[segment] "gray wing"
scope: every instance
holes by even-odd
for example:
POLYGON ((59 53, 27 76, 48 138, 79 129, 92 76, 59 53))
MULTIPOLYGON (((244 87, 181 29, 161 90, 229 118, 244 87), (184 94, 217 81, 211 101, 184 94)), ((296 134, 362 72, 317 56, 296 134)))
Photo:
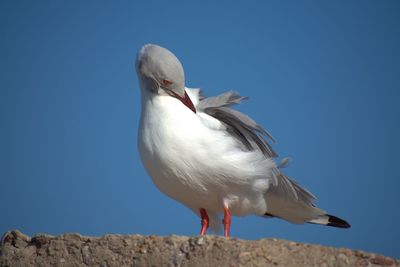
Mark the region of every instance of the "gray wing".
POLYGON ((317 219, 326 214, 326 212, 314 206, 314 203, 316 199, 314 195, 300 185, 289 177, 284 174, 277 168, 275 171, 276 180, 276 184, 270 188, 265 196, 267 207, 267 211, 265 215, 278 217, 294 223, 305 223, 317 219))
MULTIPOLYGON (((242 143, 244 149, 249 150, 253 150, 260 149, 266 157, 277 157, 277 155, 268 142, 262 136, 268 137, 270 141, 275 142, 274 138, 261 126, 248 116, 230 107, 248 98, 242 96, 235 92, 230 91, 214 97, 204 97, 199 89, 198 93, 200 102, 196 105, 196 109, 200 110, 224 123, 227 127, 229 133, 242 143)), ((316 199, 314 195, 300 185, 295 181, 281 172, 280 169, 287 165, 288 159, 284 158, 278 168, 274 169, 274 181, 269 193, 281 199, 303 203, 307 206, 313 206, 316 199)))
POLYGON ((295 201, 301 202, 309 206, 313 206, 316 199, 314 195, 294 180, 281 172, 277 167, 274 171, 274 174, 276 182, 275 186, 270 189, 269 194, 275 194, 280 197, 295 201))
POLYGON ((244 149, 249 150, 253 150, 260 149, 265 156, 270 157, 277 157, 277 155, 268 142, 262 137, 264 136, 268 137, 272 142, 276 142, 273 138, 263 127, 259 125, 252 119, 246 115, 229 107, 240 102, 248 98, 241 96, 235 92, 230 91, 214 97, 205 97, 200 94, 200 100, 196 107, 196 109, 200 110, 224 123, 227 127, 229 133, 242 143, 244 149))

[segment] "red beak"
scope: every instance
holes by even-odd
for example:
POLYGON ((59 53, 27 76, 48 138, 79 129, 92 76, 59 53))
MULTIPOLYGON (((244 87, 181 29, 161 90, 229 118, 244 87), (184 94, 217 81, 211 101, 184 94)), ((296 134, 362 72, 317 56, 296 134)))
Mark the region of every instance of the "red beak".
POLYGON ((188 95, 186 91, 185 90, 185 95, 183 97, 179 95, 172 91, 170 91, 174 97, 181 101, 183 104, 195 113, 196 113, 196 109, 195 109, 194 105, 188 95))

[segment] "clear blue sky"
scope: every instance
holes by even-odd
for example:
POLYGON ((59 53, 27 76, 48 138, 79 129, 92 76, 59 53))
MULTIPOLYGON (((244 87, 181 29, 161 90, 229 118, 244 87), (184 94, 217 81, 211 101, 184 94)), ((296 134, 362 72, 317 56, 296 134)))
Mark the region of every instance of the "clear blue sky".
POLYGON ((353 226, 347 230, 311 225, 297 226, 275 219, 264 219, 253 216, 233 219, 232 235, 244 239, 271 237, 378 252, 400 258, 399 227, 400 76, 400 1, 383 1, 262 1, 212 1, 197 3, 164 1, 0 1, 0 202, 2 206, 0 217, 0 233, 14 228, 30 235, 40 232, 55 234, 78 232, 87 235, 119 234, 194 235, 199 232, 200 220, 186 208, 158 192, 141 165, 136 145, 137 131, 140 107, 140 96, 133 63, 137 50, 145 43, 157 43, 170 49, 180 58, 185 68, 188 87, 201 87, 208 96, 233 89, 251 98, 240 108, 266 127, 279 142, 274 147, 280 155, 294 158, 286 172, 318 196, 318 205, 331 213, 347 219, 353 226))

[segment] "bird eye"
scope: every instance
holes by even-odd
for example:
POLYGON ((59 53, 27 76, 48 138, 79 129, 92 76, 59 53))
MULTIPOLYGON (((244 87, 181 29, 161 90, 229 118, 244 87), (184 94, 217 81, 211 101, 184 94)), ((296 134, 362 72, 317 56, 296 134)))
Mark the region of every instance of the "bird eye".
POLYGON ((172 84, 173 82, 169 80, 165 79, 162 80, 163 85, 168 86, 172 84))

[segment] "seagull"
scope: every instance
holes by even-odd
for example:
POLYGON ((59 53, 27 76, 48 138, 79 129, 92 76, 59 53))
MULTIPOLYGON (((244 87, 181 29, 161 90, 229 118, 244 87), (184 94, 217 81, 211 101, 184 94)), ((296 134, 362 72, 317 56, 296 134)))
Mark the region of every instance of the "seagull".
POLYGON ((231 91, 212 97, 205 97, 199 89, 185 88, 185 77, 182 64, 172 52, 156 44, 146 44, 138 52, 135 65, 141 92, 141 114, 138 135, 138 147, 142 163, 158 189, 171 198, 185 205, 201 218, 201 226, 200 235, 205 235, 208 228, 218 229, 223 214, 224 236, 230 237, 231 216, 258 215, 264 217, 276 217, 296 224, 311 223, 349 229, 349 224, 344 220, 329 214, 314 205, 316 197, 294 180, 281 171, 288 161, 285 157, 279 165, 275 161, 277 155, 268 142, 275 142, 270 133, 248 116, 231 107, 247 98, 231 91))

